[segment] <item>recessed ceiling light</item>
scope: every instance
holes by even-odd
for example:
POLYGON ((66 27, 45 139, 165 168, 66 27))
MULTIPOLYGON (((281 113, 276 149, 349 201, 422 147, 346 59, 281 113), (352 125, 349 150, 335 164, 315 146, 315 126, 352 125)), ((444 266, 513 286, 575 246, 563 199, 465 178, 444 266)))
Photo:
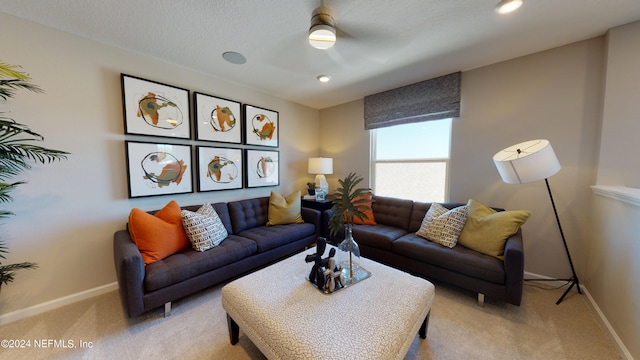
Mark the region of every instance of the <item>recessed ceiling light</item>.
POLYGON ((326 75, 318 75, 317 78, 319 81, 325 83, 323 82, 328 82, 331 78, 330 76, 326 75))
POLYGON ((523 0, 501 0, 496 7, 496 11, 501 14, 506 14, 514 11, 521 7, 523 3, 523 0))
POLYGON ((237 52, 230 51, 222 53, 222 56, 225 60, 231 63, 236 64, 242 64, 246 63, 246 58, 241 54, 237 52))

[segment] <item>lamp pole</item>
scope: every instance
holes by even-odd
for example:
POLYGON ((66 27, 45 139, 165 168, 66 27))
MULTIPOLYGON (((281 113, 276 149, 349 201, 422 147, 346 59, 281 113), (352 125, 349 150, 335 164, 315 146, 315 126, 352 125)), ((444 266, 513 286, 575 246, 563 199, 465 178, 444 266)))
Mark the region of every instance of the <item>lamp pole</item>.
POLYGON ((580 287, 578 278, 576 274, 575 270, 565 238, 564 234, 559 218, 558 214, 552 194, 550 186, 547 178, 545 178, 545 181, 548 191, 552 205, 557 222, 558 227, 561 235, 565 250, 572 272, 572 276, 569 280, 571 284, 559 299, 556 303, 556 305, 560 304, 568 293, 573 287, 575 285, 577 285, 578 294, 582 294, 580 287))

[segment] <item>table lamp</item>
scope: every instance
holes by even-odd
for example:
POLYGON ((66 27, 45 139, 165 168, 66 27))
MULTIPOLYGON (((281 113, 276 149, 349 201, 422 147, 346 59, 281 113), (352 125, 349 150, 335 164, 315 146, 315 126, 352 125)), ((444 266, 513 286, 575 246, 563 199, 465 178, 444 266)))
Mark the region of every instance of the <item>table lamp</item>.
POLYGON ((539 139, 524 142, 514 145, 502 150, 493 156, 493 160, 502 179, 505 183, 514 184, 520 184, 532 182, 544 179, 545 181, 558 226, 573 275, 570 279, 547 279, 550 280, 564 280, 571 284, 568 288, 555 304, 559 304, 575 284, 579 293, 582 294, 579 283, 561 225, 549 183, 547 178, 557 173, 561 167, 551 145, 548 140, 539 139))
POLYGON ((328 183, 326 179, 325 174, 333 174, 333 158, 324 158, 321 157, 317 158, 309 158, 308 163, 308 174, 316 174, 315 181, 317 187, 323 190, 325 194, 328 194, 328 183))

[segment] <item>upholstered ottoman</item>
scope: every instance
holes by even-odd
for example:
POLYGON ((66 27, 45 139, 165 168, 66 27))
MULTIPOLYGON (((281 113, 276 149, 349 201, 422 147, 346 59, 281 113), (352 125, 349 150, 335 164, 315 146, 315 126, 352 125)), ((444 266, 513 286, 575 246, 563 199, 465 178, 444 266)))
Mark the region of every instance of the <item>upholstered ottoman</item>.
POLYGON ((224 286, 222 290, 222 304, 227 313, 231 343, 237 343, 240 328, 268 359, 403 359, 418 333, 425 339, 430 310, 436 289, 430 282, 376 262, 362 258, 359 264, 372 274, 369 278, 331 294, 323 294, 306 279, 312 265, 305 262, 305 256, 316 252, 314 248, 236 280, 224 286))

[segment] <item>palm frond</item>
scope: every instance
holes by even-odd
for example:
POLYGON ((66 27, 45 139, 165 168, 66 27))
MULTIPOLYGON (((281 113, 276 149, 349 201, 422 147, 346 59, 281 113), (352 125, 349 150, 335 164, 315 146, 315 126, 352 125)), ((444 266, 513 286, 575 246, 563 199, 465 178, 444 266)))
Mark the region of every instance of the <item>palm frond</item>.
MULTIPOLYGON (((4 181, 31 168, 30 162, 38 162, 44 164, 50 163, 56 160, 66 159, 67 152, 43 147, 35 143, 44 141, 44 137, 31 129, 26 125, 21 124, 6 116, 4 112, 0 112, 0 202, 10 202, 14 199, 9 195, 16 187, 26 183, 21 181, 9 183, 4 181)), ((19 67, 0 62, 0 98, 5 101, 14 96, 17 90, 23 89, 40 93, 45 92, 38 86, 30 83, 31 79, 29 75, 19 70, 19 67)), ((25 262, 7 265, 2 265, 0 261, 0 285, 14 281, 15 271, 23 269, 32 269, 37 268, 37 263, 25 262)), ((0 238, 0 259, 6 259, 5 255, 10 251, 5 243, 0 238)), ((14 214, 9 211, 0 209, 0 219, 6 218, 14 214)))
POLYGON ((372 208, 368 205, 370 201, 364 197, 369 194, 370 188, 357 188, 364 178, 358 177, 356 173, 351 173, 344 179, 338 179, 340 186, 334 191, 334 199, 332 207, 333 213, 329 220, 330 236, 335 236, 343 225, 346 217, 347 223, 352 223, 355 217, 363 221, 369 217, 364 213, 372 208))
POLYGON ((0 98, 6 101, 8 98, 12 98, 17 90, 24 89, 35 92, 41 93, 45 92, 40 87, 34 84, 30 83, 31 77, 27 74, 18 70, 19 66, 11 65, 0 62, 0 98))
POLYGON ((2 254, 8 253, 8 248, 5 243, 4 241, 0 240, 0 258, 5 259, 7 258, 2 254))
POLYGON ((30 129, 27 125, 18 123, 14 120, 4 115, 6 112, 0 112, 0 138, 13 137, 22 133, 28 134, 34 137, 39 141, 44 141, 44 137, 41 135, 30 129))
POLYGON ((17 123, 12 119, 8 118, 0 113, 0 180, 5 180, 22 172, 31 168, 29 161, 39 162, 43 164, 50 163, 56 160, 66 159, 67 152, 47 148, 34 144, 35 142, 45 141, 43 136, 31 130, 25 125, 17 123))
MULTIPOLYGON (((21 181, 17 181, 19 182, 9 183, 0 183, 0 202, 6 203, 7 202, 11 202, 13 199, 9 193, 13 190, 19 185, 25 184, 25 182, 21 181)), ((0 218, 2 218, 2 214, 0 211, 0 218)))
POLYGON ((0 283, 7 285, 14 280, 15 275, 15 271, 25 269, 34 269, 38 267, 37 263, 27 262, 22 262, 24 263, 19 263, 7 265, 0 265, 0 283))
POLYGON ((0 210, 0 219, 8 218, 10 216, 14 215, 14 213, 9 211, 4 210, 0 210))

